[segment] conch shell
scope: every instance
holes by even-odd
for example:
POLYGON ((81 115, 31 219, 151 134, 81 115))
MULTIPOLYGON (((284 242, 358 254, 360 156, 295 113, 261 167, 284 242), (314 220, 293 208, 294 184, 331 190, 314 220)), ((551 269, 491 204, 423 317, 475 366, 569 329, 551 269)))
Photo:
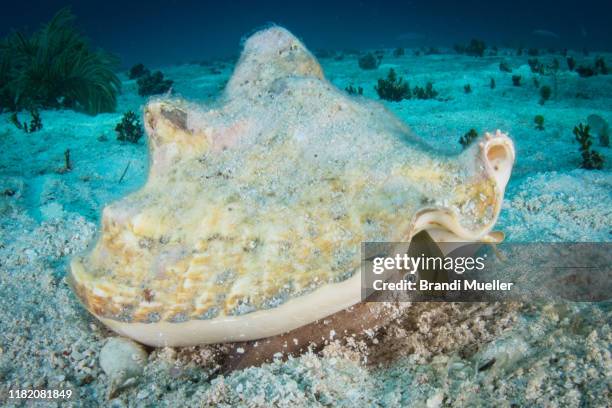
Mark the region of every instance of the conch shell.
POLYGON ((281 27, 274 27, 256 33, 244 43, 244 50, 221 98, 213 105, 202 107, 177 99, 152 100, 144 110, 144 123, 149 136, 150 170, 145 187, 104 208, 100 238, 90 253, 72 259, 69 281, 85 307, 102 322, 120 334, 151 346, 179 346, 258 339, 285 333, 360 303, 360 244, 367 241, 407 241, 424 229, 439 241, 496 241, 500 236, 490 234, 498 216, 515 156, 512 141, 499 130, 487 135, 454 158, 433 151, 379 103, 360 97, 351 97, 327 81, 318 62, 298 39, 281 27))

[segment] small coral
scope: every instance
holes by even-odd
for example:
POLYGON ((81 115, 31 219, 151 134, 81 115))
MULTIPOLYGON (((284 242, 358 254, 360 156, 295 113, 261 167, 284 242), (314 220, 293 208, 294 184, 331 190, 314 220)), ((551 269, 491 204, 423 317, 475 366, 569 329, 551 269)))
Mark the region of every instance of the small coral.
POLYGON ((17 128, 24 131, 26 133, 32 133, 41 130, 43 126, 41 118, 38 110, 34 109, 29 111, 31 118, 29 125, 27 121, 21 122, 18 117, 17 113, 15 112, 10 116, 10 120, 14 125, 17 128))
POLYGON ((464 87, 464 93, 468 94, 472 92, 472 89, 470 84, 465 84, 464 87))
POLYGON ((358 59, 358 64, 361 69, 367 70, 371 70, 375 69, 379 66, 383 56, 379 55, 377 56, 372 53, 367 53, 367 54, 363 56, 358 59))
POLYGON ((491 89, 495 89, 496 85, 496 82, 494 78, 491 78, 490 81, 490 87, 491 89))
POLYGON ((540 88, 540 95, 541 97, 539 103, 542 105, 548 100, 550 99, 552 92, 551 86, 545 85, 540 88))
POLYGON ((543 115, 536 115, 534 118, 534 120, 535 126, 537 130, 544 130, 544 122, 545 120, 543 115))
POLYGON ((536 73, 543 74, 544 72, 544 65, 536 58, 531 58, 533 59, 528 59, 528 64, 531 70, 531 72, 536 73))
POLYGON ((604 59, 602 56, 596 58, 593 65, 581 65, 574 70, 579 74, 580 77, 589 77, 597 75, 607 75, 609 72, 604 59))
POLYGON ((411 95, 410 92, 409 84, 403 80, 400 76, 399 80, 394 70, 390 68, 386 79, 378 79, 378 83, 375 87, 375 89, 381 99, 392 101, 400 101, 404 99, 409 99, 411 95))
POLYGON ((569 56, 566 59, 567 64, 569 72, 570 71, 574 71, 576 65, 576 61, 573 57, 569 56))
POLYGON ((594 65, 595 71, 599 74, 603 75, 607 75, 608 73, 608 69, 605 63, 605 62, 604 58, 600 56, 596 58, 594 65))
POLYGON ((30 122, 28 132, 30 133, 35 132, 41 130, 43 126, 41 118, 39 112, 36 110, 32 110, 31 112, 30 110, 31 117, 32 117, 30 122))
POLYGON ((350 85, 345 88, 345 90, 346 92, 352 95, 363 95, 363 88, 360 86, 359 85, 356 89, 353 85, 350 85))
POLYGON ((579 67, 574 70, 579 74, 579 76, 584 78, 589 77, 596 75, 596 71, 590 66, 580 65, 579 67))
POLYGON ((393 55, 395 57, 399 57, 405 55, 405 51, 403 47, 399 47, 395 49, 394 48, 393 55))
POLYGON ((136 144, 143 135, 143 131, 141 122, 133 111, 127 111, 123 116, 121 121, 116 125, 115 130, 117 133, 117 140, 130 142, 136 144))
POLYGON ((137 79, 146 75, 150 74, 149 68, 148 70, 142 63, 139 63, 131 67, 128 74, 129 79, 137 79))
POLYGON ((477 39, 472 39, 468 45, 456 44, 454 47, 455 51, 460 54, 464 54, 472 56, 482 57, 486 48, 484 41, 477 39))
POLYGON ((465 150, 478 136, 478 132, 473 128, 472 128, 460 138, 459 142, 465 150))
POLYGON ((512 77, 512 81, 513 85, 517 87, 521 86, 521 81, 522 77, 519 75, 513 75, 512 77))
POLYGON ((420 99, 434 99, 438 94, 438 92, 434 90, 432 82, 428 82, 424 88, 423 87, 415 86, 413 90, 413 94, 415 98, 420 99))
POLYGON ((590 128, 588 125, 584 126, 581 122, 579 125, 574 127, 573 132, 577 141, 579 142, 582 159, 581 167, 587 169, 602 169, 604 160, 602 156, 597 152, 591 149, 592 141, 591 142, 590 128))
POLYGON ((169 91, 172 87, 173 81, 169 79, 164 79, 164 74, 160 71, 153 72, 155 73, 145 75, 139 78, 137 82, 138 86, 138 94, 141 96, 147 96, 165 93, 169 91))

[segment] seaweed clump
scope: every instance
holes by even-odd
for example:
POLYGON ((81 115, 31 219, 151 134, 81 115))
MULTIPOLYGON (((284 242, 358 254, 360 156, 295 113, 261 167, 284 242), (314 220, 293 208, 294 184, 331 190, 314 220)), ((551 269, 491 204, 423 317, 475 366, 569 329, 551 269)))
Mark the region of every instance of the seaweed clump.
POLYGON ((534 118, 535 127, 536 129, 541 131, 544 130, 544 125, 545 119, 543 115, 536 115, 534 118))
POLYGON ((437 97, 438 93, 433 87, 433 83, 432 82, 428 82, 424 87, 415 86, 413 90, 413 94, 415 98, 420 99, 432 99, 436 97, 437 97))
POLYGON ((367 54, 363 56, 358 59, 358 64, 361 69, 367 70, 371 70, 375 69, 379 66, 382 59, 382 55, 378 54, 379 55, 375 55, 372 53, 367 53, 367 54))
POLYGON ((28 121, 21 122, 18 117, 17 113, 15 112, 10 116, 10 120, 14 125, 17 128, 27 133, 32 133, 41 130, 43 126, 40 114, 37 109, 31 109, 30 112, 31 119, 28 125, 28 121))
POLYGON ((390 69, 386 79, 379 78, 375 89, 381 99, 392 101, 400 101, 404 99, 410 99, 411 95, 409 85, 408 83, 404 81, 402 77, 398 79, 394 69, 390 69))
POLYGON ((133 111, 127 111, 123 116, 121 121, 116 125, 115 130, 117 134, 117 140, 121 141, 125 141, 133 143, 137 143, 143 135, 143 131, 141 122, 133 111))
POLYGON ((468 45, 456 44, 454 46, 454 50, 459 54, 463 54, 471 56, 483 57, 486 46, 484 41, 473 38, 468 45))
POLYGON ((360 86, 359 85, 356 89, 353 85, 350 85, 345 88, 345 90, 346 92, 351 95, 363 95, 363 88, 360 86))
POLYGON ((580 77, 589 77, 597 75, 608 75, 609 71, 603 57, 597 57, 595 60, 593 65, 581 65, 574 70, 579 74, 580 77))
POLYGON ((172 80, 164 78, 164 74, 160 71, 156 71, 156 72, 143 75, 137 80, 138 90, 138 94, 141 96, 147 96, 166 93, 172 88, 173 82, 172 80))
POLYGON ((540 88, 540 95, 541 97, 539 103, 542 105, 548 100, 550 99, 552 92, 551 86, 545 85, 540 88))
POLYGON ((459 143, 462 145, 463 149, 467 148, 478 136, 478 132, 473 128, 472 128, 459 139, 459 143))
POLYGON ((521 86, 521 81, 522 77, 519 75, 513 75, 512 78, 512 82, 514 86, 519 87, 521 86))
POLYGON ((544 65, 536 58, 530 58, 532 59, 528 59, 528 64, 532 73, 535 73, 544 74, 545 70, 544 65))
POLYGON ((599 170, 603 168, 603 157, 597 152, 591 149, 592 141, 591 142, 590 128, 588 125, 584 126, 581 122, 579 125, 574 127, 573 132, 577 141, 579 142, 582 159, 581 167, 585 169, 597 169, 599 170))
POLYGON ((75 16, 66 8, 59 11, 47 24, 30 36, 20 32, 13 33, 0 41, 0 108, 15 111, 25 108, 39 107, 44 108, 68 108, 84 111, 90 114, 114 111, 121 84, 114 70, 118 60, 110 54, 103 51, 93 51, 84 37, 74 27, 75 16))
POLYGON ((142 63, 138 63, 130 68, 128 75, 129 79, 137 79, 144 76, 149 75, 150 73, 149 69, 145 67, 142 63))

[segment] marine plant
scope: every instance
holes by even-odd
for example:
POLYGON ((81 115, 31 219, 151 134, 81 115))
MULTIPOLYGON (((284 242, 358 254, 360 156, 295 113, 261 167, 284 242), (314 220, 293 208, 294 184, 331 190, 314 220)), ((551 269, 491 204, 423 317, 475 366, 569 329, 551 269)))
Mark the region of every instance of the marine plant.
POLYGON ((580 65, 579 67, 574 70, 579 74, 579 76, 584 78, 589 77, 596 75, 596 71, 591 66, 585 65, 580 65))
POLYGON ((422 100, 430 99, 434 99, 438 94, 438 93, 433 87, 433 83, 431 82, 427 82, 427 84, 423 87, 415 86, 413 89, 413 96, 418 99, 424 99, 422 100))
POLYGON ((128 73, 129 80, 130 79, 137 79, 143 76, 150 74, 150 70, 143 65, 142 63, 138 63, 131 67, 128 73))
POLYGON ((544 130, 544 122, 545 120, 543 115, 538 114, 538 115, 535 116, 534 119, 535 126, 537 130, 544 130))
POLYGON ((367 53, 359 58, 358 60, 358 64, 361 69, 367 70, 371 70, 375 69, 379 66, 382 59, 382 56, 379 55, 377 56, 372 53, 367 53))
POLYGON ((528 64, 531 70, 531 72, 535 73, 544 74, 544 65, 536 58, 530 58, 532 59, 528 59, 528 64))
POLYGON ((143 130, 142 125, 139 119, 136 114, 132 111, 127 111, 123 116, 121 121, 116 125, 115 130, 117 134, 117 140, 129 142, 133 143, 137 143, 143 135, 143 130))
POLYGON ((166 93, 171 89, 173 82, 172 80, 164 78, 164 74, 160 71, 156 71, 151 74, 146 74, 137 80, 138 90, 138 94, 141 96, 147 96, 166 93))
POLYGON ((484 41, 474 38, 467 45, 457 44, 454 45, 454 50, 459 54, 463 54, 471 56, 482 57, 486 48, 486 45, 484 41))
POLYGON ((579 74, 580 77, 589 77, 597 75, 607 75, 609 72, 607 66, 603 57, 599 56, 594 61, 593 65, 581 65, 574 70, 579 74))
POLYGON ((579 148, 581 153, 582 159, 581 167, 585 169, 602 169, 604 160, 602 156, 597 152, 591 149, 592 144, 589 125, 584 126, 581 122, 579 125, 574 127, 573 132, 577 141, 579 142, 580 146, 579 148))
POLYGON ((70 156, 70 149, 66 149, 64 152, 64 166, 61 168, 57 169, 57 173, 62 174, 69 172, 73 169, 72 162, 70 156))
POLYGON ((400 101, 404 99, 410 99, 411 95, 409 85, 408 83, 404 81, 402 77, 398 78, 394 69, 390 68, 386 79, 380 78, 375 88, 376 91, 381 99, 392 101, 400 101))
POLYGON ((363 88, 360 86, 359 85, 356 89, 353 85, 350 85, 345 88, 345 90, 346 92, 352 95, 363 95, 363 88))
POLYGON ((464 87, 464 93, 468 94, 472 92, 472 89, 470 84, 465 84, 464 87))
POLYGON ((548 100, 550 99, 552 92, 552 91, 551 87, 547 85, 543 85, 540 89, 540 98, 541 96, 539 103, 542 105, 548 100))
POLYGON ((600 57, 597 57, 594 64, 595 72, 602 75, 607 75, 608 73, 608 69, 605 63, 605 61, 603 57, 599 56, 600 57))
POLYGON ((521 86, 521 81, 522 77, 519 75, 513 75, 512 77, 512 81, 513 85, 517 87, 521 86))
POLYGON ((10 120, 13 125, 17 128, 27 133, 32 133, 41 130, 43 126, 39 111, 37 109, 33 109, 29 111, 31 118, 30 122, 25 121, 21 122, 18 117, 17 112, 15 112, 10 116, 10 120))
POLYGON ((395 48, 392 55, 395 57, 399 57, 405 55, 405 51, 403 47, 397 47, 399 48, 395 48))
POLYGON ((568 56, 566 59, 567 64, 569 72, 570 71, 574 71, 574 70, 576 66, 576 60, 572 56, 568 56))
POLYGON ((117 61, 115 57, 104 51, 93 51, 85 38, 74 27, 75 16, 66 8, 59 11, 47 24, 30 36, 20 32, 15 32, 0 42, 0 78, 0 102, 3 108, 15 111, 24 108, 28 109, 33 107, 68 108, 84 111, 90 114, 114 111, 121 84, 114 71, 117 61))
POLYGON ((459 139, 459 143, 462 145, 463 149, 467 148, 478 136, 478 132, 473 128, 472 128, 459 139))

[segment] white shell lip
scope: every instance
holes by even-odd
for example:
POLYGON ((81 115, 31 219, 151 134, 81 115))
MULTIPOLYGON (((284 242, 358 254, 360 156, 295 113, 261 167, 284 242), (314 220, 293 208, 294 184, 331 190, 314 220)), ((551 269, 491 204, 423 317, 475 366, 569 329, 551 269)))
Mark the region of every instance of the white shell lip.
POLYGON ((504 191, 510 177, 513 165, 515 161, 515 149, 512 140, 504 133, 498 130, 494 134, 488 133, 485 134, 485 140, 482 144, 481 148, 481 152, 487 173, 495 179, 497 187, 501 193, 504 191))

